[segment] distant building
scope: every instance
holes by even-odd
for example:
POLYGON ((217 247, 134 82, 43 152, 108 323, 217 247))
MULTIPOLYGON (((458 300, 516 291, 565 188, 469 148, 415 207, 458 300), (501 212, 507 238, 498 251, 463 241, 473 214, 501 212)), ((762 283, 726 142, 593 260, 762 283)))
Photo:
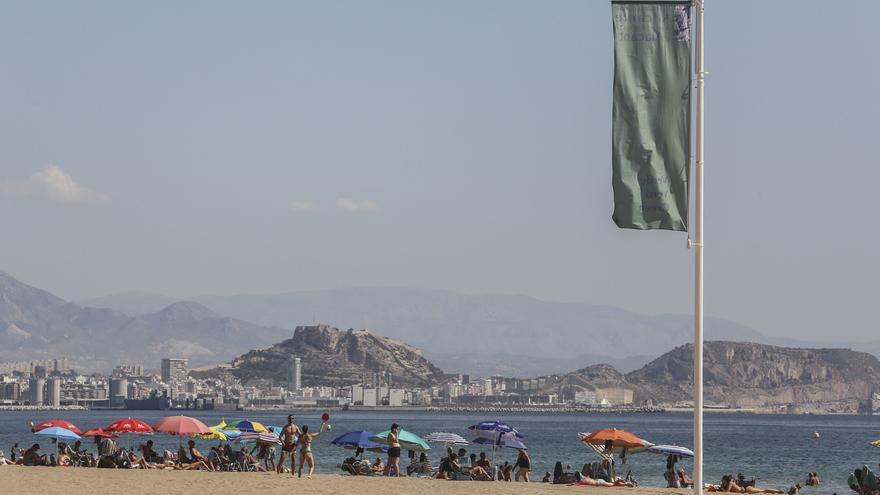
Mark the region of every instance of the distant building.
POLYGON ((109 395, 110 405, 114 407, 120 406, 124 406, 126 398, 129 398, 128 391, 129 386, 127 378, 111 378, 109 382, 109 395))
POLYGON ((46 388, 45 405, 53 407, 59 407, 61 404, 61 378, 51 378, 46 383, 46 388))
POLYGON ((40 406, 44 405, 44 392, 46 381, 42 378, 32 378, 29 383, 30 403, 31 405, 40 406))
POLYGON ((187 359, 163 358, 161 361, 161 378, 163 382, 168 383, 177 382, 181 383, 185 382, 188 374, 187 369, 187 359))
POLYGON ((292 376, 291 385, 294 391, 299 391, 302 389, 302 383, 301 379, 302 375, 302 367, 301 358, 297 357, 294 360, 294 366, 292 372, 292 376))
POLYGON ((362 400, 364 406, 374 407, 378 405, 378 390, 375 388, 364 388, 363 391, 363 402, 362 400))
POLYGON ((599 401, 596 391, 586 390, 580 390, 574 392, 574 401, 578 404, 591 405, 596 405, 599 401))
POLYGON ((597 397, 600 402, 606 402, 612 405, 625 405, 633 403, 633 389, 628 389, 615 387, 611 388, 597 389, 597 397))
POLYGON ((363 404, 364 398, 364 387, 361 385, 351 385, 351 403, 354 405, 363 404))
POLYGON ((399 407, 403 406, 404 398, 405 394, 403 389, 389 389, 388 394, 388 405, 392 407, 399 407))
POLYGON ((16 382, 9 382, 11 383, 0 384, 0 399, 4 400, 13 401, 19 401, 21 397, 20 388, 20 384, 16 382))
POLYGON ((34 378, 40 379, 44 379, 48 377, 47 368, 44 366, 36 366, 35 365, 33 375, 34 373, 34 378))

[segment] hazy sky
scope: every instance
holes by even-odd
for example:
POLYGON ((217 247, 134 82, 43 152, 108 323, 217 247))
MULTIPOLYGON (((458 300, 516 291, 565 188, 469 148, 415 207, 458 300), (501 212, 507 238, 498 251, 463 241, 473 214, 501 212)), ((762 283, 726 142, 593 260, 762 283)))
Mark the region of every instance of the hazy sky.
MULTIPOLYGON (((692 311, 693 256, 682 233, 619 231, 612 222, 610 150, 612 51, 610 4, 606 1, 315 1, 309 2, 3 2, 0 18, 0 212, 0 267, 26 282, 74 299, 136 288, 174 295, 253 293, 371 285, 445 288, 470 293, 522 293, 546 299, 609 304, 647 313, 692 311)), ((707 0, 706 313, 741 321, 771 335, 857 339, 877 336, 879 162, 877 154, 880 74, 877 31, 880 2, 865 0, 832 6, 826 1, 707 0)))

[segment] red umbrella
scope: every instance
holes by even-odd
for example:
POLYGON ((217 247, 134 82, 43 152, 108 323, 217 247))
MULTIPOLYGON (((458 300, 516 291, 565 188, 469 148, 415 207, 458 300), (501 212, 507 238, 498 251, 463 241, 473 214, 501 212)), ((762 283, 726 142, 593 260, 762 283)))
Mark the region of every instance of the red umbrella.
POLYGON ((106 431, 102 428, 93 428, 86 431, 80 436, 89 437, 116 438, 118 438, 118 435, 106 431))
POLYGON ((111 433, 126 433, 149 434, 153 433, 153 428, 148 424, 139 420, 131 418, 124 418, 116 421, 107 426, 104 430, 111 433))
POLYGON ((191 417, 179 415, 164 418, 158 421, 154 426, 154 431, 177 435, 188 435, 211 434, 212 432, 209 427, 197 419, 191 417))
POLYGON ((32 424, 32 432, 36 432, 47 428, 56 427, 64 428, 73 432, 82 437, 82 433, 78 427, 74 424, 68 421, 62 420, 48 420, 35 425, 32 424))

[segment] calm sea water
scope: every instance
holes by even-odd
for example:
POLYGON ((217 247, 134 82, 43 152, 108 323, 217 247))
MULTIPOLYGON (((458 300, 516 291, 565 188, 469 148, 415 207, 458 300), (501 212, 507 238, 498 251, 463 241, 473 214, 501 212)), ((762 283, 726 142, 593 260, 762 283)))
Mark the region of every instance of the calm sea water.
MULTIPOLYGON (((880 416, 839 416, 708 414, 705 418, 704 434, 706 451, 705 478, 707 482, 718 482, 723 474, 741 472, 748 477, 758 477, 759 485, 786 488, 796 482, 804 482, 807 472, 818 471, 825 484, 817 490, 805 486, 804 494, 849 493, 845 483, 849 471, 864 464, 876 469, 880 460, 880 449, 871 447, 870 442, 880 438, 880 416), (819 441, 813 438, 814 430, 821 434, 819 441)), ((577 432, 609 427, 624 428, 654 443, 690 446, 692 442, 692 416, 682 413, 642 414, 510 414, 499 417, 475 413, 377 412, 334 412, 331 421, 333 429, 315 440, 314 449, 318 473, 337 473, 336 464, 352 452, 330 444, 331 439, 350 430, 385 431, 394 421, 420 436, 435 431, 452 431, 467 437, 466 427, 482 420, 503 420, 523 433, 533 459, 533 475, 538 478, 546 471, 550 471, 557 460, 580 467, 584 462, 596 460, 596 456, 579 442, 577 432)), ((51 419, 67 419, 84 429, 105 425, 128 414, 115 411, 88 411, 84 412, 0 412, 0 448, 7 452, 15 441, 27 446, 36 441, 30 432, 28 423, 51 419)), ((631 456, 628 464, 643 485, 666 486, 663 477, 665 457, 643 453, 631 456)), ((286 412, 249 414, 249 419, 273 425, 285 423, 286 412)), ((131 415, 152 424, 169 413, 157 411, 131 411, 131 415)), ((297 422, 315 429, 320 425, 319 413, 296 413, 297 422)), ((209 411, 189 412, 209 425, 218 423, 224 415, 209 411)), ((152 437, 160 447, 176 448, 177 438, 158 434, 152 437)), ((503 449, 495 459, 514 461, 515 451, 503 449)), ((431 457, 435 464, 439 458, 440 446, 431 457)), ((687 459, 682 465, 690 472, 692 465, 687 459)), ((212 442, 200 441, 201 446, 207 447, 212 442)))

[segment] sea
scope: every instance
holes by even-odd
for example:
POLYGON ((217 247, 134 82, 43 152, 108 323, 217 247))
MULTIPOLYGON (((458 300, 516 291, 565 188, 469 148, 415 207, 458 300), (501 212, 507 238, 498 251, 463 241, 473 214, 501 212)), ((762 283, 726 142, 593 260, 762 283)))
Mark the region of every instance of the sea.
MULTIPOLYGON (((803 485, 808 472, 817 471, 824 483, 818 488, 804 486, 801 492, 807 495, 817 494, 848 493, 847 476, 855 468, 867 465, 876 472, 880 461, 880 450, 869 443, 880 438, 880 416, 854 415, 770 415, 739 413, 707 413, 704 420, 705 478, 706 483, 718 483, 724 474, 743 474, 748 478, 756 478, 759 487, 787 488, 798 482, 803 485)), ((613 427, 627 430, 653 443, 692 446, 692 415, 688 413, 516 413, 498 414, 377 410, 373 411, 331 411, 332 431, 326 431, 313 442, 317 473, 329 474, 340 473, 336 465, 353 452, 330 444, 334 438, 351 430, 386 431, 394 421, 407 430, 420 435, 436 432, 453 432, 468 437, 467 427, 483 420, 503 420, 523 433, 533 461, 532 480, 538 480, 559 461, 579 469, 584 463, 598 460, 597 456, 579 441, 578 433, 613 427)), ((66 419, 82 429, 105 426, 119 418, 131 416, 152 424, 161 418, 176 413, 167 411, 1 411, 0 416, 0 448, 7 453, 15 441, 26 447, 38 441, 30 431, 29 423, 53 419, 66 419)), ((630 455, 625 465, 618 465, 618 475, 631 470, 641 485, 664 486, 665 457, 648 453, 630 455)), ((211 426, 224 420, 248 419, 270 425, 284 425, 287 411, 241 413, 205 411, 184 411, 211 426)), ((298 425, 308 424, 314 432, 319 426, 321 412, 294 412, 298 425)), ((152 438, 160 448, 176 449, 178 438, 156 433, 152 438)), ((516 451, 501 448, 495 455, 496 463, 515 460, 516 451)), ((428 453, 435 466, 445 448, 441 445, 428 453)), ((119 443, 136 445, 146 439, 136 436, 120 438, 119 443)), ((198 440, 203 452, 217 441, 198 440)), ((467 452, 492 451, 477 445, 470 445, 467 452)), ((679 465, 692 472, 692 460, 685 460, 679 465)), ((42 451, 47 452, 49 442, 41 441, 42 451)), ((371 460, 378 455, 366 452, 371 460)))

